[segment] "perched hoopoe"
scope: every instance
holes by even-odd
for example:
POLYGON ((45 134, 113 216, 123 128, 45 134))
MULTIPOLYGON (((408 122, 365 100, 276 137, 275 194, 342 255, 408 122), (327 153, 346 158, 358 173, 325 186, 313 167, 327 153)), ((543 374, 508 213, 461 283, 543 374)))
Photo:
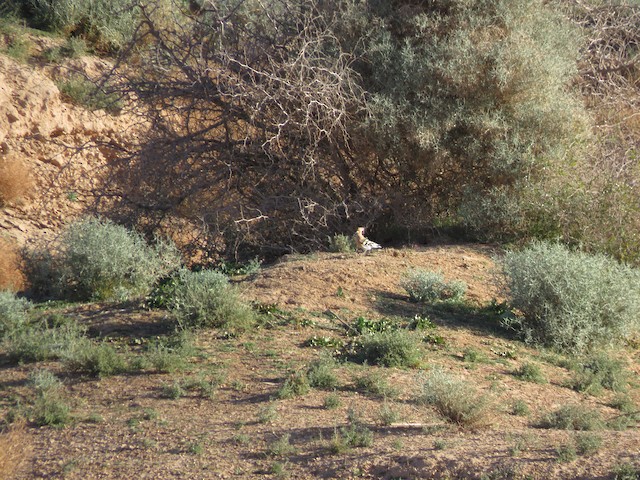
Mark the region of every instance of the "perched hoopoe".
POLYGON ((356 252, 363 252, 367 253, 374 249, 380 249, 383 247, 377 243, 370 240, 364 236, 364 227, 358 227, 354 235, 354 239, 356 246, 356 252))

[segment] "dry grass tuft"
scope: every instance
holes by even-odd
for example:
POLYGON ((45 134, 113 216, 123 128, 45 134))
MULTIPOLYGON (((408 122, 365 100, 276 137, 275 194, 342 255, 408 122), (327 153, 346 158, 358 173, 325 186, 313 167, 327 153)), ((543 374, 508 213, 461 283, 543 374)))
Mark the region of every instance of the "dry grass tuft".
POLYGON ((25 431, 24 423, 19 423, 0 433, 0 478, 7 479, 13 478, 17 471, 29 456, 31 450, 31 446, 25 431))
POLYGON ((0 237, 0 290, 21 291, 25 286, 25 279, 20 267, 20 256, 16 243, 8 239, 0 237))
POLYGON ((33 180, 30 174, 29 168, 21 161, 17 159, 0 157, 0 206, 10 203, 23 200, 27 197, 33 186, 33 180))

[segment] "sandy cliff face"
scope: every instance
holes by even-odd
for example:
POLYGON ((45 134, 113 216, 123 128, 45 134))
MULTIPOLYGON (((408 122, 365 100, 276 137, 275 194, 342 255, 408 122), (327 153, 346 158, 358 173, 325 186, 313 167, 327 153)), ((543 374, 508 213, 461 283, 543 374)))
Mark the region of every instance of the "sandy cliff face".
POLYGON ((96 193, 106 173, 109 161, 114 158, 115 149, 104 148, 104 144, 120 145, 133 135, 131 127, 133 122, 125 116, 112 116, 100 110, 92 112, 68 102, 61 94, 56 82, 64 79, 74 72, 79 72, 95 79, 110 67, 105 61, 92 58, 70 59, 57 66, 22 64, 0 54, 0 165, 4 162, 23 163, 31 174, 33 187, 22 197, 0 207, 0 235, 14 239, 21 245, 42 237, 54 234, 63 223, 81 214, 96 193))

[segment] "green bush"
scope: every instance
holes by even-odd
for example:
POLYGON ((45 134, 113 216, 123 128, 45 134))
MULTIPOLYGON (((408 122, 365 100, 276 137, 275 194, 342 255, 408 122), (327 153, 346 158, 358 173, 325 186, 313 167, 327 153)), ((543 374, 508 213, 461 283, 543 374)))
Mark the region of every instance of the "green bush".
POLYGON ((116 50, 124 46, 131 38, 139 17, 139 11, 130 0, 11 0, 15 3, 21 4, 23 13, 31 25, 37 28, 53 31, 60 31, 84 37, 100 49, 116 50))
POLYGON ((307 394, 309 392, 310 388, 309 380, 305 372, 298 371, 290 374, 286 379, 282 386, 277 390, 277 398, 282 399, 287 399, 307 394))
POLYGON ((356 355, 357 359, 363 362, 390 367, 416 367, 421 363, 422 355, 418 341, 415 336, 408 332, 403 330, 394 330, 360 336, 357 343, 358 347, 356 355))
POLYGON ((25 256, 27 276, 35 293, 62 298, 86 300, 122 300, 149 293, 152 286, 158 279, 177 269, 180 264, 179 254, 173 244, 160 240, 153 246, 148 245, 141 235, 109 221, 93 218, 87 218, 68 225, 54 244, 44 248, 29 250, 25 256))
POLYGON ((256 321, 256 314, 248 303, 243 301, 237 289, 230 284, 227 275, 211 270, 205 270, 194 272, 183 269, 177 273, 176 282, 171 282, 166 293, 168 307, 182 327, 206 327, 223 328, 233 332, 240 332, 245 331, 253 327, 256 321))
POLYGON ((430 303, 447 300, 452 301, 458 301, 463 298, 467 287, 465 283, 460 281, 456 281, 446 282, 442 274, 440 273, 418 269, 412 269, 405 273, 400 282, 401 287, 405 289, 412 301, 430 303))
POLYGON ((358 376, 354 378, 354 385, 357 390, 368 395, 378 396, 386 398, 394 397, 398 395, 398 390, 389 384, 385 376, 378 372, 367 372, 366 374, 358 376))
POLYGON ((153 368, 160 372, 172 373, 173 372, 186 369, 188 365, 188 359, 195 354, 195 349, 192 336, 188 330, 183 330, 168 338, 160 339, 151 343, 146 349, 144 359, 148 361, 153 368))
POLYGON ((60 92, 64 98, 69 100, 73 103, 84 107, 92 111, 102 109, 112 114, 118 114, 122 109, 122 104, 120 100, 117 96, 108 93, 104 90, 97 87, 95 83, 83 76, 76 75, 56 83, 60 92))
POLYGON ((13 330, 4 340, 3 346, 10 360, 17 362, 41 361, 51 359, 59 359, 65 356, 69 350, 73 350, 77 345, 86 341, 84 328, 74 321, 67 322, 61 325, 49 325, 45 320, 29 324, 22 328, 13 330))
POLYGON ((22 330, 25 326, 27 322, 27 314, 31 307, 31 304, 28 300, 16 297, 14 293, 7 291, 0 291, 0 340, 17 330, 22 330))
POLYGON ((486 422, 488 411, 488 398, 480 394, 473 385, 461 379, 455 377, 439 369, 434 369, 427 376, 424 382, 421 399, 424 403, 435 406, 438 412, 450 421, 459 425, 467 427, 479 426, 486 422))
POLYGON ((566 87, 575 75, 579 36, 575 27, 542 0, 434 0, 427 2, 402 2, 402 8, 394 8, 389 2, 365 2, 369 10, 369 21, 345 20, 369 41, 362 70, 367 91, 369 114, 367 125, 368 139, 386 160, 398 169, 394 196, 403 200, 402 214, 393 212, 402 224, 417 224, 437 211, 456 210, 462 223, 476 231, 521 232, 527 214, 541 216, 537 208, 524 211, 527 182, 520 179, 539 176, 550 161, 564 161, 564 155, 576 149, 575 140, 586 136, 588 120, 578 94, 566 87))
POLYGON ((621 392, 626 389, 629 377, 629 374, 621 361, 613 359, 604 353, 600 353, 588 357, 576 366, 576 372, 573 377, 569 382, 570 386, 577 391, 594 394, 598 394, 604 389, 610 390, 616 392, 621 392))
POLYGON ((62 359, 66 365, 71 370, 89 374, 100 378, 114 375, 126 372, 130 370, 129 359, 126 355, 118 352, 114 346, 105 342, 97 343, 86 337, 82 341, 76 342, 73 348, 66 348, 62 356, 62 359))
POLYGON ((612 344, 628 336, 637 329, 640 316, 640 272, 602 255, 591 255, 572 250, 559 244, 536 242, 524 250, 508 252, 501 262, 506 275, 512 306, 521 312, 523 316, 505 320, 505 325, 515 329, 529 342, 552 347, 562 351, 582 352, 612 344))
POLYGON ((569 430, 577 430, 586 431, 599 430, 604 428, 605 424, 601 416, 598 411, 583 406, 578 404, 565 405, 554 411, 547 414, 541 419, 540 426, 543 428, 551 428, 569 430))
POLYGON ((330 252, 341 253, 347 253, 355 251, 355 247, 354 242, 351 236, 346 235, 342 234, 336 234, 329 238, 329 245, 328 247, 330 252))
POLYGON ((64 399, 62 382, 51 372, 47 370, 39 370, 32 373, 29 379, 31 385, 35 392, 36 397, 30 413, 34 423, 39 426, 45 426, 62 427, 70 421, 70 408, 67 404, 64 399))
POLYGON ((515 376, 522 380, 540 384, 546 383, 547 381, 539 366, 535 364, 529 363, 523 363, 514 373, 515 376))
POLYGON ((310 386, 314 388, 326 390, 333 390, 338 386, 339 381, 334 371, 336 365, 334 360, 330 358, 321 358, 321 359, 314 361, 307 370, 306 375, 310 386))

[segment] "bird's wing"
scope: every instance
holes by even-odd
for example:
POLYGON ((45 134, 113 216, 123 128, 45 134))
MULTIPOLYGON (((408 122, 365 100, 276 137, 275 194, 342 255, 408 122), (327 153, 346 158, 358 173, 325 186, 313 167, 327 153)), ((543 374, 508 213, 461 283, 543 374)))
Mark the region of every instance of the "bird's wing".
POLYGON ((368 239, 365 239, 363 243, 363 245, 365 248, 372 249, 380 249, 383 247, 377 243, 372 241, 368 239))

